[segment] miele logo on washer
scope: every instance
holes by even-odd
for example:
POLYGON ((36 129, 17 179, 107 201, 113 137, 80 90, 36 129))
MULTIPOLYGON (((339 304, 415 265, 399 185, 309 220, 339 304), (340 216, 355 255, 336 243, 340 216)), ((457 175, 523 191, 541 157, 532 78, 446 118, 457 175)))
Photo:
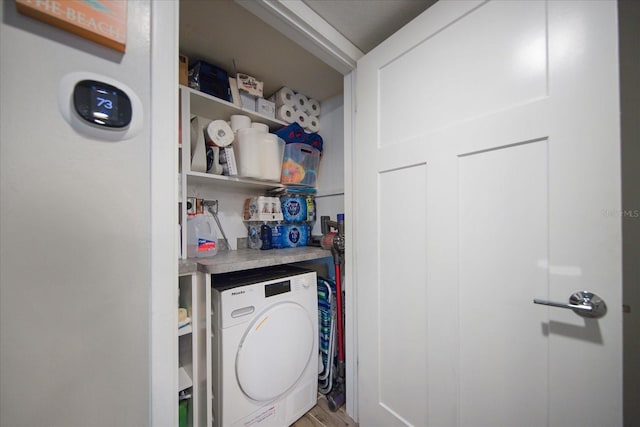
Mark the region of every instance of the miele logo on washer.
POLYGON ((233 296, 235 295, 239 295, 247 293, 244 291, 246 290, 239 290, 237 291, 232 291, 231 295, 233 296))

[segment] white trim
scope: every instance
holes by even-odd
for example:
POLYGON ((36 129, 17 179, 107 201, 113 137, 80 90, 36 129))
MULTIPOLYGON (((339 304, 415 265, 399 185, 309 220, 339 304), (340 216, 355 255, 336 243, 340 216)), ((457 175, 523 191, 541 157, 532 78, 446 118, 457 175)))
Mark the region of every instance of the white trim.
POLYGON ((178 362, 177 311, 178 263, 176 256, 176 241, 174 231, 178 220, 176 207, 177 193, 177 170, 178 112, 177 84, 178 78, 178 42, 179 2, 151 1, 151 151, 150 155, 151 183, 151 244, 150 325, 151 331, 150 356, 150 426, 174 426, 178 425, 178 362))
POLYGON ((344 180, 345 198, 344 202, 346 243, 345 256, 345 331, 346 369, 345 377, 346 389, 346 412, 354 421, 358 422, 358 380, 357 304, 356 272, 354 270, 356 255, 354 249, 354 241, 356 221, 353 217, 355 210, 355 194, 353 190, 353 185, 355 174, 355 166, 353 153, 355 137, 355 124, 356 107, 355 90, 356 76, 354 71, 344 77, 344 180))
POLYGON ((351 72, 357 66, 357 60, 365 54, 361 51, 318 14, 300 0, 236 0, 236 2, 291 39, 295 41, 310 52, 333 68, 343 74, 351 72))

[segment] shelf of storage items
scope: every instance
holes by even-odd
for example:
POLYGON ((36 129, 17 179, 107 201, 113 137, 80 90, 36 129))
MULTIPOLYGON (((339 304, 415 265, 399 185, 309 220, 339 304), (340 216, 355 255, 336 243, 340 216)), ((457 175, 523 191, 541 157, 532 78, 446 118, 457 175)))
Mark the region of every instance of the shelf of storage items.
POLYGON ((203 274, 191 270, 192 263, 183 262, 180 268, 178 284, 179 288, 178 307, 186 308, 191 322, 181 327, 178 322, 178 372, 178 401, 189 397, 191 401, 188 407, 188 419, 193 421, 192 426, 202 425, 206 417, 206 404, 205 400, 206 380, 205 320, 207 313, 205 307, 204 290, 205 280, 203 274))
POLYGON ((188 172, 185 174, 187 181, 187 185, 215 185, 219 187, 225 187, 234 188, 240 190, 263 190, 275 188, 281 188, 284 186, 278 182, 264 181, 256 180, 247 178, 243 178, 197 172, 188 172))
POLYGON ((182 95, 189 96, 190 104, 190 112, 191 116, 200 116, 212 119, 219 119, 228 120, 231 115, 238 114, 249 116, 252 122, 255 122, 267 124, 272 132, 279 129, 287 124, 287 123, 238 106, 234 104, 200 91, 188 87, 180 84, 182 95))
MULTIPOLYGON (((180 84, 181 143, 179 147, 181 160, 181 165, 179 177, 179 198, 181 214, 180 218, 186 218, 186 203, 183 203, 188 193, 187 186, 214 186, 222 189, 255 192, 262 192, 269 189, 284 187, 279 182, 265 181, 247 178, 218 175, 191 171, 191 148, 190 144, 191 132, 189 124, 191 117, 198 116, 211 120, 229 120, 232 115, 241 114, 250 117, 252 122, 267 124, 271 132, 275 131, 288 124, 287 123, 238 106, 234 104, 180 84)), ((186 255, 186 228, 183 223, 182 232, 182 253, 186 255)))

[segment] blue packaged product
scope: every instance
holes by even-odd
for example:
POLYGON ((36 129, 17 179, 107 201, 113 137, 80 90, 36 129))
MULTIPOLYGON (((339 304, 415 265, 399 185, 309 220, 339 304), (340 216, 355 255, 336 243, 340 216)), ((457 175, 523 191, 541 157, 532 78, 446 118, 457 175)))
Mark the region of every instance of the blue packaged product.
POLYGON ((204 61, 197 61, 189 66, 189 87, 230 102, 231 96, 228 75, 226 71, 218 67, 204 61))
POLYGON ((272 248, 290 248, 307 245, 309 231, 307 225, 291 224, 282 224, 272 228, 272 248))
POLYGON ((275 133, 287 143, 299 143, 306 144, 316 149, 321 153, 323 150, 323 138, 317 133, 307 133, 296 121, 287 126, 282 128, 275 133))
POLYGON ((303 195, 286 195, 281 197, 281 205, 284 222, 289 223, 299 223, 307 220, 307 203, 303 195))

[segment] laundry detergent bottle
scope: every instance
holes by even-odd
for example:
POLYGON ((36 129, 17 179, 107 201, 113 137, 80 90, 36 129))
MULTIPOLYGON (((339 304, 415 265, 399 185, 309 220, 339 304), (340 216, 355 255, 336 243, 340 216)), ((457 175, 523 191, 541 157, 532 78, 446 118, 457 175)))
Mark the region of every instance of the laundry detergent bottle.
POLYGON ((218 249, 217 238, 214 227, 214 219, 210 213, 203 211, 202 199, 196 199, 196 210, 195 214, 189 214, 187 221, 187 258, 198 258, 211 257, 216 254, 218 249))

